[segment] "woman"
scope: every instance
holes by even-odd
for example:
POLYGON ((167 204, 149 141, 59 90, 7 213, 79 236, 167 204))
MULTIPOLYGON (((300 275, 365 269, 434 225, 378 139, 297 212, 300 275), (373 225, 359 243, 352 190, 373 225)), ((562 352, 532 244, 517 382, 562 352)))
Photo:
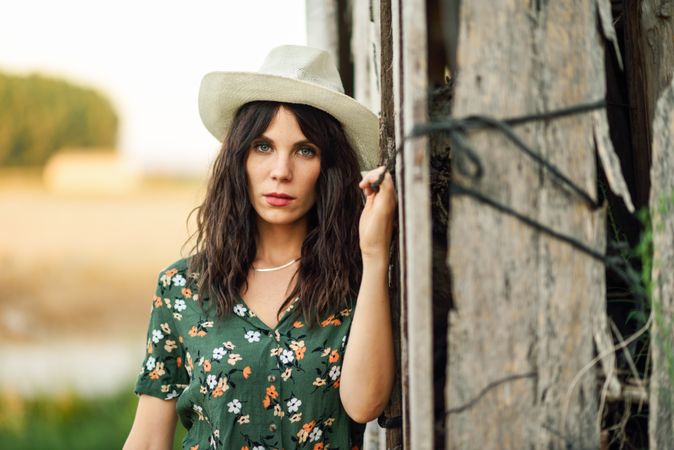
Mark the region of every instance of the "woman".
POLYGON ((363 424, 378 416, 388 401, 395 374, 387 278, 395 199, 391 176, 387 173, 377 192, 370 187, 384 169, 369 170, 360 181, 359 169, 371 166, 377 151, 377 117, 343 92, 339 75, 326 52, 302 46, 283 46, 272 50, 258 73, 211 73, 204 78, 200 92, 200 113, 205 126, 224 143, 214 163, 206 197, 199 209, 197 239, 193 255, 171 264, 160 273, 148 330, 147 353, 134 391, 140 396, 135 420, 124 449, 171 448, 178 416, 188 430, 183 449, 348 449, 361 447, 363 424))

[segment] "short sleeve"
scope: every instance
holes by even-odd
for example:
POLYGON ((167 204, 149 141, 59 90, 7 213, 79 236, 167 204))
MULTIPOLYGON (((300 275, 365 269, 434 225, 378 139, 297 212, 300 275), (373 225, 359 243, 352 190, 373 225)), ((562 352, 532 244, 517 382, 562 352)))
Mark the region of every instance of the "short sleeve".
POLYGON ((151 307, 149 324, 147 329, 146 352, 134 389, 136 395, 145 394, 168 400, 179 396, 187 386, 190 378, 185 365, 185 351, 179 331, 176 326, 173 307, 172 283, 166 283, 168 273, 163 270, 158 279, 157 286, 151 307))

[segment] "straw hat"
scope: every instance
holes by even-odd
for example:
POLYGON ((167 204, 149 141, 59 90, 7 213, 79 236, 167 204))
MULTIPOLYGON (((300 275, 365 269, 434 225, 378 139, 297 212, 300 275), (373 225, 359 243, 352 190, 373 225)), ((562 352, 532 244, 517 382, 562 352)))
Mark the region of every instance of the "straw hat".
POLYGON ((360 156, 361 170, 367 170, 376 166, 378 153, 378 117, 365 106, 345 94, 338 71, 328 52, 318 49, 304 46, 284 45, 271 50, 258 72, 212 72, 205 75, 200 86, 199 99, 199 110, 201 118, 206 127, 219 141, 223 140, 239 107, 250 101, 261 100, 306 104, 322 110, 330 114, 340 122, 350 143, 360 156))

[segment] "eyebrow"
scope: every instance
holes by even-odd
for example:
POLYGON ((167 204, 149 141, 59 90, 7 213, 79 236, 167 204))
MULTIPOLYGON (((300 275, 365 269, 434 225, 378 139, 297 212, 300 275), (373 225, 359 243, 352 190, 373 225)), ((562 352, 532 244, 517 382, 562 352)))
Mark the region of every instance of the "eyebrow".
MULTIPOLYGON (((293 144, 293 146, 295 146, 303 144, 309 144, 315 146, 317 145, 306 139, 304 139, 293 144)), ((264 134, 260 136, 256 139, 264 139, 270 141, 273 145, 274 141, 274 140, 264 134)))

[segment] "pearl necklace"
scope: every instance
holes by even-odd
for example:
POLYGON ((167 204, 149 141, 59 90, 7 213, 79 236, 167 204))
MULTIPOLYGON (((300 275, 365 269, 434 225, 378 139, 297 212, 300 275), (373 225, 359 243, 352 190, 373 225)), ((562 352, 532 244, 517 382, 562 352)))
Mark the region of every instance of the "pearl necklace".
POLYGON ((277 267, 267 268, 257 268, 253 267, 253 270, 257 272, 268 272, 280 270, 290 266, 291 265, 296 262, 301 258, 296 258, 285 264, 277 267))

